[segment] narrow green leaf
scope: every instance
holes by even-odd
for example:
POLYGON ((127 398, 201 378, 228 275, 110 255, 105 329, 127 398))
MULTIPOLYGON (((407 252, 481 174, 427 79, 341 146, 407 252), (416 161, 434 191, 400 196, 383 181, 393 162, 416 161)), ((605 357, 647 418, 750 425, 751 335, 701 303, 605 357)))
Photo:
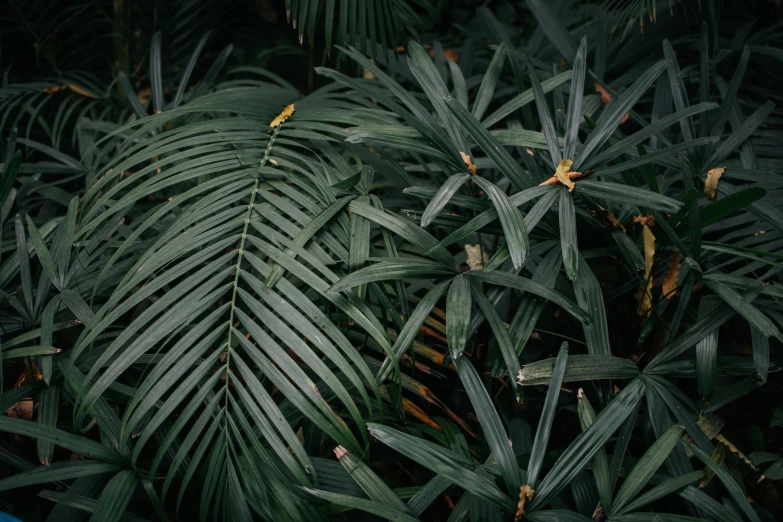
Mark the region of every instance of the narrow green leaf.
POLYGON ((574 158, 578 139, 579 125, 582 119, 584 85, 586 64, 587 38, 583 37, 577 50, 573 63, 573 78, 572 76, 566 119, 565 141, 563 148, 563 158, 570 159, 574 158))
POLYGON ((515 510, 515 503, 495 485, 493 481, 479 476, 474 472, 465 467, 464 459, 459 458, 458 454, 414 436, 408 435, 383 425, 368 423, 368 428, 373 437, 411 459, 468 491, 490 501, 504 509, 511 512, 515 510))
POLYGON ((497 141, 481 123, 454 98, 446 98, 446 105, 465 128, 469 134, 478 145, 487 155, 497 167, 511 182, 519 190, 531 187, 533 183, 530 177, 513 158, 497 141))
POLYGON ((446 334, 448 341, 450 357, 455 360, 461 357, 467 342, 472 311, 472 301, 471 296, 470 283, 464 275, 459 275, 453 279, 447 296, 446 313, 446 334))
POLYGON ((679 210, 683 205, 681 201, 642 188, 610 182, 589 180, 577 181, 577 191, 582 194, 588 195, 593 197, 602 198, 611 203, 626 203, 637 206, 643 206, 651 209, 672 212, 679 210))
POLYGON ((183 73, 173 102, 171 108, 176 109, 180 104, 189 85, 189 81, 200 55, 203 50, 210 35, 210 32, 206 32, 199 41, 194 50, 183 73))
MULTIPOLYGON (((579 354, 569 356, 563 376, 563 382, 588 381, 604 379, 627 379, 634 378, 640 374, 638 367, 631 360, 607 355, 594 355, 579 354)), ((521 370, 519 377, 519 383, 526 386, 546 384, 551 381, 557 358, 548 358, 525 365, 521 370)))
POLYGON ((123 469, 119 464, 98 462, 91 460, 55 462, 49 466, 44 466, 0 480, 0 492, 27 486, 72 479, 89 475, 109 473, 123 469))
POLYGON ((577 47, 562 19, 553 9, 551 4, 543 0, 526 0, 528 7, 532 12, 538 22, 540 27, 563 58, 569 63, 574 63, 574 57, 577 52, 577 47))
POLYGON ((637 495, 667 458, 682 436, 683 428, 677 425, 673 425, 654 442, 637 463, 626 478, 616 496, 613 508, 615 512, 622 512, 623 507, 627 504, 637 495))
POLYGON ((595 423, 586 431, 576 438, 561 455, 554 467, 541 482, 536 491, 528 511, 532 512, 547 504, 572 481, 575 476, 587 465, 600 448, 604 446, 611 436, 626 419, 630 415, 635 412, 644 391, 644 385, 642 379, 635 379, 618 394, 614 399, 598 416, 595 423))
POLYGON ((559 209, 559 224, 560 230, 561 248, 563 259, 563 263, 567 277, 573 282, 578 276, 578 269, 579 255, 576 222, 575 208, 571 193, 564 187, 560 188, 559 209))
POLYGON ((90 520, 97 522, 119 522, 122 518, 126 508, 129 503, 137 485, 137 479, 135 471, 131 470, 123 470, 109 480, 98 499, 98 502, 90 520))
POLYGON ((19 215, 16 215, 14 228, 16 239, 16 249, 19 261, 19 269, 21 281, 22 292, 26 309, 29 314, 33 314, 33 299, 32 278, 30 270, 29 252, 28 250, 24 226, 19 215))
MULTIPOLYGON (((718 338, 718 329, 715 329, 705 337, 698 342, 696 346, 696 364, 698 385, 700 394, 705 400, 709 401, 713 394, 716 369, 718 338)), ((698 319, 703 320, 712 314, 720 307, 721 301, 717 296, 705 296, 699 301, 698 312, 698 319)))
POLYGON ((159 31, 153 35, 150 50, 149 75, 151 87, 151 95, 154 109, 157 113, 164 111, 163 84, 163 77, 161 57, 161 32, 159 31))
POLYGON ((17 176, 21 169, 22 161, 22 151, 16 151, 11 158, 6 158, 0 183, 0 205, 5 204, 12 189, 17 176))
POLYGON ((560 294, 532 280, 513 274, 496 271, 479 271, 468 271, 465 276, 479 280, 487 283, 515 289, 542 297, 560 306, 583 324, 591 327, 592 323, 590 315, 579 307, 577 304, 564 297, 560 294))
POLYGON ((477 287, 477 285, 471 285, 471 292, 481 311, 487 319, 494 335, 505 364, 510 381, 512 390, 517 391, 517 380, 520 374, 520 370, 519 361, 515 349, 505 325, 492 304, 487 298, 477 287))
MULTIPOLYGON (((54 386, 48 386, 41 394, 38 411, 38 423, 49 428, 56 429, 59 407, 60 388, 54 386)), ((54 442, 45 438, 38 438, 37 442, 38 458, 42 465, 47 466, 52 462, 52 457, 54 449, 54 442)))
POLYGON ((686 108, 663 117, 653 122, 631 135, 617 142, 607 149, 597 154, 586 162, 582 168, 586 170, 597 167, 617 158, 620 158, 622 154, 629 153, 639 144, 661 132, 684 118, 709 111, 718 107, 719 104, 704 102, 686 108))
POLYGON ((328 293, 336 293, 359 285, 377 281, 424 279, 429 279, 440 276, 455 274, 453 269, 438 262, 421 259, 405 258, 399 258, 395 260, 382 261, 356 271, 345 276, 327 290, 328 293))
MULTIPOLYGON (((609 467, 605 449, 601 447, 593 459, 593 474, 601 503, 601 505, 605 513, 612 513, 612 495, 613 485, 610 476, 609 467)), ((596 415, 593 408, 581 387, 578 392, 578 413, 582 430, 583 432, 593 425, 596 419, 596 415)))
POLYGON ((381 503, 356 497, 321 490, 317 490, 306 488, 302 489, 315 497, 328 501, 331 503, 347 507, 353 509, 358 509, 379 517, 386 520, 390 520, 394 522, 419 522, 418 518, 407 513, 381 503))
POLYGON ((498 214, 514 267, 518 270, 522 267, 529 250, 529 242, 523 216, 517 207, 511 201, 509 197, 491 182, 479 176, 471 178, 488 194, 498 214))
MULTIPOLYGON (((404 354, 419 332, 422 325, 428 317, 433 308, 446 290, 451 284, 451 280, 447 280, 440 283, 430 290, 418 304, 411 315, 407 320, 403 328, 398 334, 392 349, 393 352, 398 359, 404 354)), ((381 383, 387 378, 392 369, 392 361, 387 358, 382 364, 380 369, 376 377, 376 382, 381 383)))
POLYGON ((553 509, 551 510, 547 510, 537 511, 533 513, 526 514, 525 519, 534 522, 590 522, 591 519, 576 512, 562 509, 553 509))
MULTIPOLYGON (((467 223, 451 233, 427 251, 428 254, 432 253, 434 255, 437 251, 465 238, 489 224, 499 217, 497 209, 493 207, 484 211, 480 214, 472 219, 467 223)), ((514 206, 518 207, 529 201, 543 195, 542 200, 548 196, 553 197, 557 196, 557 188, 550 186, 537 186, 522 191, 512 195, 508 198, 514 206)), ((525 217, 525 226, 527 230, 531 230, 538 220, 532 220, 535 215, 532 210, 525 217)), ((548 206, 544 211, 548 210, 548 206)))
POLYGON ((408 515, 415 520, 415 515, 411 508, 400 499, 379 476, 374 473, 371 469, 358 458, 348 452, 343 447, 338 447, 334 450, 339 461, 354 480, 370 498, 373 501, 392 509, 408 515))
POLYGON ((535 69, 527 56, 524 56, 527 65, 535 100, 537 111, 542 127, 542 131, 546 140, 553 169, 557 168, 562 159, 557 135, 552 117, 549 111, 545 95, 538 78, 535 69))
POLYGON ((720 143, 720 144, 706 163, 708 167, 716 166, 727 158, 749 138, 767 117, 771 114, 776 105, 771 101, 767 101, 762 105, 749 117, 742 123, 740 127, 731 134, 728 139, 720 143))
POLYGON ((471 175, 461 173, 450 176, 439 189, 426 208, 421 218, 421 226, 426 228, 451 199, 461 186, 471 175))
POLYGON ((755 511, 750 504, 742 488, 724 466, 713 461, 711 457, 707 455, 694 445, 683 442, 687 448, 691 450, 708 468, 714 472, 738 506, 752 522, 761 522, 755 511))
MULTIPOLYGON (((704 471, 696 471, 676 477, 668 479, 641 495, 631 502, 618 512, 619 515, 637 510, 643 509, 657 500, 675 492, 701 479, 704 475, 704 471)), ((621 515, 618 519, 625 520, 621 515)))
POLYGON ((40 345, 30 346, 2 351, 2 360, 24 357, 28 357, 46 355, 51 355, 59 353, 61 350, 52 346, 40 345))
MULTIPOLYGON (((46 490, 39 493, 39 497, 56 503, 62 508, 66 508, 67 513, 73 516, 74 511, 67 508, 72 508, 90 513, 94 512, 97 506, 98 501, 90 497, 77 494, 72 492, 74 486, 70 486, 67 492, 61 492, 46 490)), ((149 522, 149 520, 126 511, 122 516, 120 520, 124 522, 149 522)), ((48 520, 61 520, 69 522, 73 522, 77 519, 62 517, 48 520)), ((79 512, 78 520, 84 520, 83 515, 79 512)), ((60 517, 62 513, 56 513, 56 516, 60 517)))
POLYGON ((751 324, 751 336, 754 362, 758 376, 761 381, 766 381, 769 371, 770 362, 769 359, 769 337, 767 336, 757 328, 751 324))
POLYGON ((703 280, 706 286, 716 293, 721 299, 743 317, 764 335, 769 337, 772 336, 781 339, 781 335, 778 329, 773 322, 754 306, 748 302, 736 291, 723 283, 705 276, 703 280))
MULTIPOLYGON (((524 91, 507 102, 499 108, 482 122, 483 127, 488 128, 519 109, 534 101, 535 97, 532 88, 524 91)), ((541 82, 541 86, 544 93, 547 93, 559 87, 569 81, 572 77, 573 71, 569 70, 541 82)), ((510 60, 513 64, 517 58, 512 56, 510 60)))
POLYGON ((108 462, 119 462, 119 456, 115 451, 99 443, 85 437, 75 435, 48 425, 6 416, 0 416, 0 431, 22 435, 51 442, 55 445, 86 456, 108 462))
POLYGON ((465 356, 455 360, 457 371, 481 425, 484 436, 500 469, 501 474, 508 490, 514 492, 518 491, 522 483, 522 478, 508 437, 490 397, 481 379, 470 361, 465 356))
POLYGON ((483 77, 473 104, 472 113, 476 120, 481 121, 493 97, 505 61, 506 53, 504 44, 501 43, 497 48, 483 77))
POLYGON ((667 62, 661 61, 652 66, 635 80, 633 84, 624 92, 609 104, 596 122, 596 127, 586 139, 570 170, 578 171, 595 150, 599 148, 612 134, 625 116, 663 71, 667 67, 667 62))
POLYGON ((552 378, 548 389, 532 448, 527 471, 526 483, 535 490, 538 477, 541 470, 556 411, 557 404, 568 358, 568 343, 562 343, 552 373, 552 378))

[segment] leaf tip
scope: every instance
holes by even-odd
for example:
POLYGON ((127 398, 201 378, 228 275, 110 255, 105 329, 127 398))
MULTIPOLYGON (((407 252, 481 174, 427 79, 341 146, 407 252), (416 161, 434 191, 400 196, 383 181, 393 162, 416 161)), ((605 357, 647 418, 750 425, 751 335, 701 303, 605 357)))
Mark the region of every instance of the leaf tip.
POLYGON ((339 461, 340 458, 341 459, 346 456, 349 452, 342 446, 336 446, 338 447, 334 448, 334 452, 339 461))

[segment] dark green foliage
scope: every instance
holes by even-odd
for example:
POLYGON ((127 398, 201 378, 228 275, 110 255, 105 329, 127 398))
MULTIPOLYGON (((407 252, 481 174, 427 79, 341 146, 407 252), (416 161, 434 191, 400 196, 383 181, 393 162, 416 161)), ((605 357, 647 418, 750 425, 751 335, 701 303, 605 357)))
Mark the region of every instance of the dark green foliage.
POLYGON ((152 520, 307 521, 345 520, 542 521, 769 521, 783 518, 783 409, 780 377, 783 318, 783 133, 780 6, 773 2, 536 1, 426 2, 421 0, 139 1, 52 2, 11 0, 1 10, 0 152, 0 507, 29 522, 152 520))

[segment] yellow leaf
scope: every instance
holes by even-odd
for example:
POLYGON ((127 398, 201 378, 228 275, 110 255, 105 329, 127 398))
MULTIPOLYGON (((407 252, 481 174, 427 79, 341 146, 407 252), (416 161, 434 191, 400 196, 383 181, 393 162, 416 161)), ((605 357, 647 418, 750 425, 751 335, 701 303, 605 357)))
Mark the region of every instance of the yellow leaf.
POLYGON ((490 259, 489 253, 486 247, 482 247, 482 245, 476 244, 477 245, 466 244, 464 248, 466 252, 466 263, 470 268, 472 270, 481 270, 490 259))
POLYGON ((754 470, 756 470, 755 466, 752 463, 749 458, 730 442, 721 434, 715 435, 715 439, 719 441, 728 448, 731 452, 736 454, 739 457, 754 470))
POLYGON ((519 522, 524 514, 524 507, 527 500, 531 500, 535 491, 528 485, 526 484, 521 487, 519 493, 519 500, 515 517, 515 522, 519 522))
POLYGON ((289 104, 270 124, 271 128, 277 127, 284 122, 293 114, 295 109, 293 104, 289 104))
POLYGON ((719 434, 725 424, 720 418, 713 414, 701 414, 697 420, 697 425, 707 437, 711 440, 719 434))
POLYGON ((102 97, 73 84, 67 84, 65 85, 45 88, 44 92, 48 94, 53 94, 64 90, 69 89, 74 92, 83 96, 95 99, 100 99, 102 97))
POLYGON ((467 166, 468 170, 469 170, 471 175, 475 175, 477 170, 477 168, 472 162, 469 155, 461 151, 459 151, 459 153, 467 166))
MULTIPOLYGON (((714 439, 721 431, 724 425, 723 421, 714 414, 701 414, 697 420, 697 425, 709 440, 714 439)), ((693 444, 693 440, 686 432, 681 439, 693 444)), ((692 450, 687 446, 685 449, 688 458, 691 458, 694 454, 692 450)))
MULTIPOLYGON (((715 449, 711 457, 713 461, 720 465, 724 462, 726 453, 725 451, 726 447, 722 444, 718 444, 715 449)), ((698 486, 699 489, 701 489, 708 485, 716 473, 711 468, 707 468, 701 482, 698 486)))
MULTIPOLYGON (((363 67, 363 69, 362 78, 371 80, 376 79, 374 75, 370 70, 365 67, 363 67)), ((371 57, 370 61, 371 63, 375 63, 373 59, 371 57)))
POLYGON ((655 237, 652 233, 649 227, 645 224, 643 227, 643 237, 645 264, 645 281, 647 281, 645 288, 641 288, 637 296, 640 304, 639 309, 639 315, 646 315, 651 308, 651 301, 652 279, 651 275, 655 252, 655 237))
POLYGON ((83 96, 95 99, 99 99, 101 97, 82 88, 72 84, 67 84, 66 87, 74 92, 83 96))
POLYGON ((573 192, 575 187, 575 183, 571 180, 568 174, 573 163, 573 161, 569 159, 563 159, 559 164, 555 172, 555 176, 561 183, 569 188, 569 192, 573 192))
POLYGON ((669 263, 669 268, 664 280, 662 290, 664 295, 667 299, 671 299, 674 296, 678 280, 682 257, 681 253, 676 248, 673 252, 672 257, 669 263))
POLYGON ((718 183, 721 177, 725 170, 725 167, 719 167, 709 170, 708 173, 707 178, 705 182, 704 192, 707 196, 709 200, 715 200, 718 183))

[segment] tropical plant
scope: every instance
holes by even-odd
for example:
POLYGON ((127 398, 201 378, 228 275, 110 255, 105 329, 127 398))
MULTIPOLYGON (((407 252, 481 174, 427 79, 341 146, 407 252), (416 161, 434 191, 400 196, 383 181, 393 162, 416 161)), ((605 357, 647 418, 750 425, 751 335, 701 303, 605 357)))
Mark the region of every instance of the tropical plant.
POLYGON ((56 3, 11 1, 2 15, 5 78, 0 93, 0 203, 0 327, 0 489, 3 506, 26 521, 213 520, 524 520, 546 522, 674 520, 767 521, 781 516, 783 405, 780 399, 783 243, 780 60, 779 5, 670 2, 660 18, 654 2, 549 2, 430 3, 419 0, 242 2, 97 1, 64 8, 56 3))

